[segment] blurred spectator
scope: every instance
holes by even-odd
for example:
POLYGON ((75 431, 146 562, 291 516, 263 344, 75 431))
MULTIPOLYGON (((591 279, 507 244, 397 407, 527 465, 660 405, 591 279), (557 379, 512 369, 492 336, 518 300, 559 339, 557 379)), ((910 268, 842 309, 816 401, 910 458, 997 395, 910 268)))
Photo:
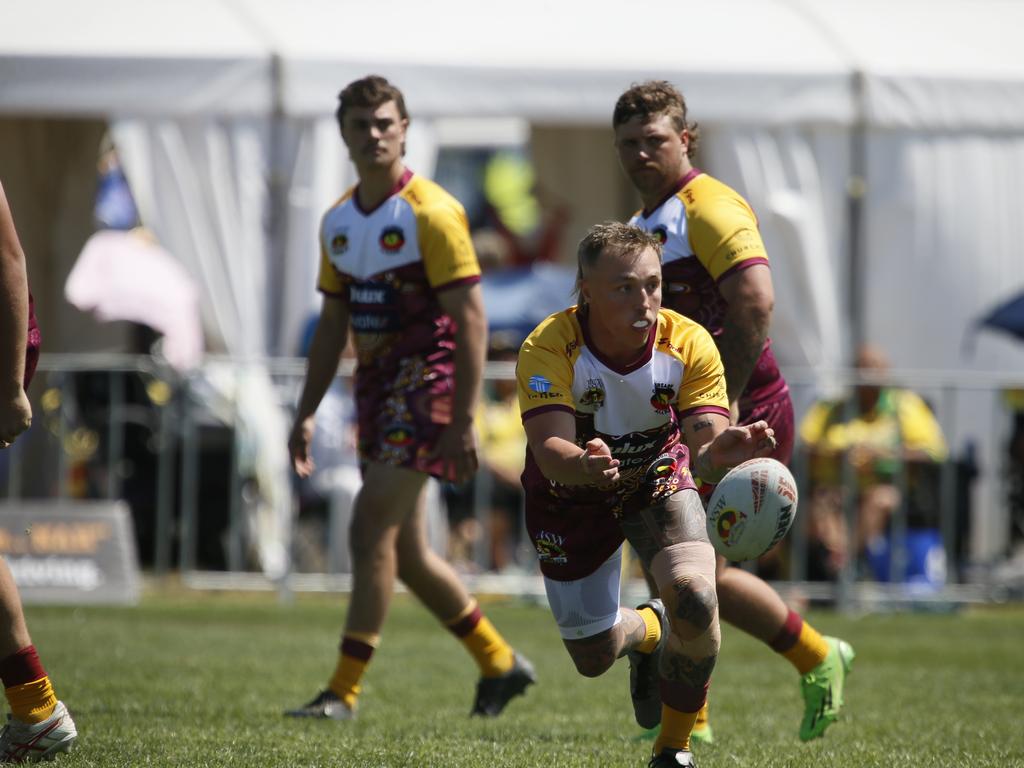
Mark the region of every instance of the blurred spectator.
MULTIPOLYGON (((866 344, 857 351, 856 368, 870 380, 857 386, 849 399, 815 404, 801 423, 800 436, 809 455, 811 490, 808 515, 808 574, 811 579, 833 579, 852 554, 866 555, 872 563, 876 579, 890 577, 880 558, 871 558, 872 552, 888 551, 887 530, 891 515, 901 504, 900 473, 906 471, 907 489, 914 494, 935 475, 926 470, 947 459, 948 451, 940 426, 925 401, 913 391, 878 384, 889 368, 882 350, 866 344), (843 459, 849 462, 855 475, 858 513, 853 548, 848 540, 842 512, 841 487, 843 459)), ((911 576, 920 564, 908 562, 907 576, 911 576)), ((927 525, 923 519, 912 522, 927 525)))
MULTIPOLYGON (((521 420, 515 380, 511 378, 498 378, 489 382, 475 420, 478 439, 481 472, 465 485, 448 487, 446 494, 451 528, 449 543, 449 558, 464 568, 473 569, 473 550, 485 531, 481 529, 481 522, 486 528, 487 538, 486 567, 500 572, 515 564, 515 552, 521 537, 523 516, 521 476, 525 464, 526 439, 521 420)), ((488 361, 514 363, 517 357, 518 339, 501 333, 492 335, 488 355, 488 361)))

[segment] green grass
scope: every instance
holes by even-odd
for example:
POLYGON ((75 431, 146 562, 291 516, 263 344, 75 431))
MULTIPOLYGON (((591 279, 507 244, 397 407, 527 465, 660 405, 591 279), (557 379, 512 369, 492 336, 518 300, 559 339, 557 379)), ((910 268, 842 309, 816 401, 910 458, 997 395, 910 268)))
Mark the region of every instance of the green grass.
MULTIPOLYGON (((350 723, 285 721, 280 710, 306 701, 324 682, 333 667, 344 602, 339 597, 307 596, 282 607, 271 596, 189 594, 149 597, 137 609, 33 607, 27 610, 30 630, 61 698, 70 706, 81 733, 79 750, 60 759, 60 766, 416 766, 491 767, 645 766, 650 742, 640 740, 628 700, 626 661, 598 680, 579 678, 564 651, 546 607, 513 600, 485 602, 485 610, 509 639, 535 662, 541 681, 496 720, 468 719, 476 677, 475 668, 455 640, 409 597, 398 596, 384 631, 384 640, 366 677, 359 720, 350 723)), ((923 766, 969 768, 1024 766, 1024 609, 974 610, 956 615, 903 614, 850 618, 824 613, 810 617, 815 626, 851 641, 858 655, 848 687, 843 719, 820 741, 803 745, 796 736, 802 708, 795 670, 762 645, 727 627, 710 700, 717 744, 696 749, 700 767, 923 766)))

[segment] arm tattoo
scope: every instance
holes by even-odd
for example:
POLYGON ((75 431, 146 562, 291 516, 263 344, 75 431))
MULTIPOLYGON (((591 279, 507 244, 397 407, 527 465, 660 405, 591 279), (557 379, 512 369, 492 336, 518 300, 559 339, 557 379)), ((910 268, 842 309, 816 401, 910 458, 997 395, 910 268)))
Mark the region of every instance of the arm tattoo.
POLYGON ((707 451, 702 452, 704 453, 699 454, 692 464, 691 469, 692 474, 705 482, 714 483, 721 479, 722 473, 717 472, 712 468, 710 459, 707 451))
POLYGON ((745 388, 760 356, 767 336, 767 319, 755 318, 739 318, 726 314, 723 331, 719 339, 719 349, 725 372, 729 402, 737 400, 745 388))
POLYGON ((693 424, 691 428, 693 432, 697 432, 707 428, 713 427, 711 421, 705 418, 705 419, 698 421, 693 424))

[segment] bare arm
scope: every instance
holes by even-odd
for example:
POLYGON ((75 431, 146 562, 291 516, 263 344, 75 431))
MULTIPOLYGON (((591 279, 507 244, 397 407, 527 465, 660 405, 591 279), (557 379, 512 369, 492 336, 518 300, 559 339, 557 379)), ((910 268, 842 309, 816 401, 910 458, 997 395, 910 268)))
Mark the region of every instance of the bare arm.
POLYGON ((477 284, 461 285, 441 291, 437 297, 443 309, 456 323, 454 359, 455 365, 451 421, 439 437, 435 452, 442 460, 445 476, 455 482, 462 482, 469 479, 477 469, 478 461, 473 424, 480 397, 487 345, 487 324, 483 304, 481 287, 477 284))
POLYGON ((774 303, 774 293, 770 269, 767 265, 757 264, 737 272, 725 278, 718 287, 728 305, 723 324, 723 332, 718 338, 718 344, 725 371, 728 395, 730 403, 736 402, 745 388, 760 356, 771 322, 774 303))
POLYGON ((575 444, 575 417, 570 413, 560 409, 539 414, 524 421, 528 443, 534 458, 545 477, 552 481, 567 485, 585 485, 614 482, 618 479, 618 460, 613 459, 607 445, 599 438, 589 441, 584 451, 575 444))
POLYGON ((314 467, 308 452, 313 432, 313 415, 336 375, 340 358, 347 341, 349 318, 348 307, 341 298, 325 296, 319 320, 309 350, 306 376, 289 442, 289 449, 296 472, 303 477, 309 476, 314 467))
POLYGON ((25 256, 16 232, 13 218, 2 187, 0 185, 0 362, 0 447, 5 447, 31 424, 31 408, 23 389, 28 325, 29 302, 25 256))
POLYGON ((774 432, 764 420, 747 426, 729 426, 729 419, 722 413, 704 413, 684 418, 681 423, 684 435, 691 457, 690 467, 693 474, 704 482, 717 483, 733 467, 747 460, 757 457, 768 456, 775 448, 774 432))

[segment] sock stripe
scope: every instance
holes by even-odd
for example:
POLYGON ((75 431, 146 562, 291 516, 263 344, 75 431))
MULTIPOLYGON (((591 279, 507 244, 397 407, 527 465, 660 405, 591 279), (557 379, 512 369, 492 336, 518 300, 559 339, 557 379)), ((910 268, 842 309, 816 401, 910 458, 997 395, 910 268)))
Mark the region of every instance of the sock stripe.
POLYGON ((459 638, 463 638, 472 633, 480 622, 483 616, 479 606, 475 604, 470 612, 462 618, 455 621, 448 625, 448 629, 459 638))
POLYGON ((705 683, 702 687, 693 687, 680 682, 661 679, 660 684, 661 699, 663 704, 677 711, 685 713, 696 713, 701 709, 706 701, 709 683, 705 683))
POLYGON ((794 611, 790 610, 782 627, 776 636, 769 644, 772 649, 779 653, 783 653, 793 647, 797 642, 800 636, 804 624, 802 617, 794 611))
POLYGON ((340 648, 342 655, 351 657, 359 660, 363 662, 368 662, 375 651, 374 646, 349 636, 343 638, 340 648))
POLYGON ((0 662, 0 678, 5 688, 26 684, 45 678, 47 674, 41 663, 34 645, 30 645, 3 659, 0 662))

